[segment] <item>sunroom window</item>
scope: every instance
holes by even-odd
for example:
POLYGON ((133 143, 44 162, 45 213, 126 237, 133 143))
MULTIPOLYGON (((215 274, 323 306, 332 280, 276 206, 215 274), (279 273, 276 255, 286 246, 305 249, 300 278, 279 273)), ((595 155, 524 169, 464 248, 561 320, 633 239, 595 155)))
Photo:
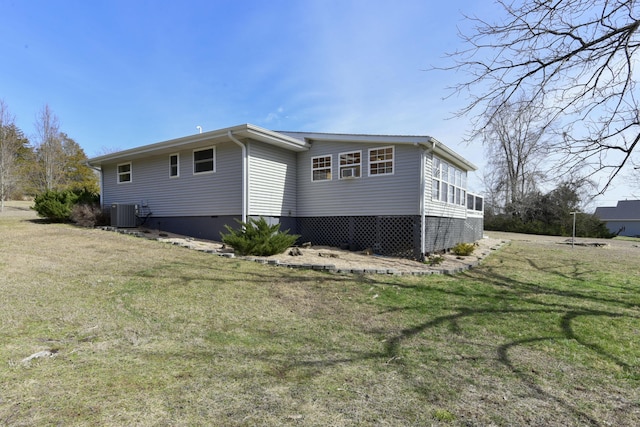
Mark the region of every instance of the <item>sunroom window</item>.
POLYGON ((433 170, 432 195, 432 199, 451 204, 463 206, 467 204, 466 190, 467 176, 466 172, 461 170, 446 162, 437 158, 433 158, 433 170))

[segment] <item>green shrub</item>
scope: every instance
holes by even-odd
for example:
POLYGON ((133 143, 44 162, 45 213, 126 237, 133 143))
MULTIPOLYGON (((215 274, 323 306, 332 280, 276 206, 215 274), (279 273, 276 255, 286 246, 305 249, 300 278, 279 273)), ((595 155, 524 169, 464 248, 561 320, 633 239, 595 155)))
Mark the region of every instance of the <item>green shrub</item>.
POLYGON ((86 188, 72 190, 77 197, 76 203, 79 204, 96 205, 100 205, 100 195, 90 190, 86 188))
POLYGON ((452 252, 456 255, 461 256, 467 256, 472 254, 475 249, 476 246, 472 243, 458 243, 452 248, 452 252))
POLYGON ((445 259, 442 255, 436 254, 434 255, 430 255, 425 261, 428 265, 433 266, 437 266, 441 264, 445 259))
POLYGON ((258 219, 251 219, 246 223, 236 220, 241 227, 238 229, 234 229, 225 224, 228 233, 221 233, 222 241, 233 248, 235 252, 241 255, 245 255, 268 256, 284 252, 287 248, 293 245, 300 236, 298 235, 290 235, 288 229, 281 233, 279 230, 281 224, 269 225, 262 216, 258 219))
POLYGON ((33 209, 37 212, 39 216, 55 222, 63 222, 69 220, 72 209, 77 200, 77 195, 73 192, 68 190, 66 191, 47 191, 35 197, 33 209))
POLYGON ((39 216, 55 222, 64 222, 70 220, 74 206, 79 203, 86 204, 95 204, 99 203, 99 195, 91 192, 85 189, 79 190, 68 190, 56 191, 50 190, 36 196, 34 200, 34 205, 33 209, 37 212, 39 216))

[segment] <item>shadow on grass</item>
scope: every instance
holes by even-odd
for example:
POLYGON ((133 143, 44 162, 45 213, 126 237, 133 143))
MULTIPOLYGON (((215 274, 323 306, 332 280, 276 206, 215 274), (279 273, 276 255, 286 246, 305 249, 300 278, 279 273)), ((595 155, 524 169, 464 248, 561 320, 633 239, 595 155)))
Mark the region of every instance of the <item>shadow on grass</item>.
MULTIPOLYGON (((379 315, 388 314, 401 315, 408 312, 429 313, 430 297, 436 294, 461 304, 449 308, 453 313, 429 318, 425 321, 392 333, 379 329, 374 331, 385 344, 382 351, 364 352, 345 357, 300 361, 288 364, 282 369, 307 368, 316 369, 368 360, 401 360, 405 346, 416 336, 427 336, 441 326, 446 326, 452 334, 465 334, 465 324, 473 323, 476 318, 496 317, 496 322, 504 322, 505 317, 523 315, 535 322, 541 316, 556 316, 554 333, 548 334, 542 331, 523 331, 529 337, 492 344, 496 360, 509 372, 517 377, 521 385, 528 389, 535 398, 554 403, 586 425, 602 425, 604 421, 600 420, 581 408, 581 404, 561 396, 571 392, 563 388, 554 391, 543 388, 538 384, 536 375, 518 366, 511 355, 514 350, 536 344, 570 342, 575 343, 585 351, 611 363, 633 378, 640 379, 639 367, 632 364, 577 332, 574 325, 577 319, 587 317, 605 319, 605 323, 618 318, 640 319, 637 302, 625 300, 625 295, 611 292, 606 295, 596 292, 594 288, 576 289, 559 289, 533 282, 515 279, 492 268, 482 267, 455 277, 452 282, 466 281, 465 287, 453 286, 449 289, 445 286, 431 287, 428 279, 417 284, 408 283, 401 280, 387 280, 382 276, 361 279, 364 284, 394 286, 417 293, 415 303, 398 306, 382 301, 377 304, 382 308, 379 315), (473 300, 484 307, 470 307, 463 302, 473 300)), ((588 273, 577 261, 572 273, 567 274, 548 268, 542 268, 533 260, 526 261, 545 275, 557 276, 570 283, 583 284, 582 274, 588 273)), ((640 404, 631 402, 632 412, 640 409, 640 404)), ((628 291, 636 296, 639 290, 628 286, 628 291)), ((309 278, 296 277, 294 281, 303 282, 309 278)), ((312 280, 336 280, 332 275, 330 279, 320 279, 316 276, 312 280)), ((613 284, 611 289, 619 289, 619 284, 613 284)))
POLYGON ((57 220, 49 218, 37 217, 29 218, 21 219, 21 221, 39 225, 48 225, 59 224, 57 225, 64 224, 73 226, 77 226, 73 221, 69 220, 57 220))
MULTIPOLYGON (((637 296, 638 290, 630 286, 626 290, 635 297, 630 301, 621 293, 612 292, 600 293, 587 286, 569 289, 546 286, 536 280, 557 277, 570 284, 585 285, 583 275, 590 273, 577 261, 571 266, 563 266, 569 273, 542 266, 532 258, 523 261, 541 274, 535 280, 517 279, 500 269, 485 266, 451 278, 434 277, 407 280, 382 276, 348 276, 297 270, 284 270, 280 267, 253 265, 249 268, 240 261, 222 260, 210 262, 208 269, 203 270, 201 260, 165 264, 143 270, 132 269, 130 277, 140 279, 166 277, 177 286, 186 283, 205 281, 216 287, 216 280, 238 287, 248 284, 255 288, 263 287, 274 298, 267 300, 272 304, 302 304, 295 295, 287 301, 280 299, 278 286, 291 286, 302 288, 312 285, 322 288, 312 295, 319 301, 339 286, 345 286, 379 315, 393 315, 398 321, 374 330, 364 323, 354 327, 376 338, 371 342, 384 343, 378 346, 338 345, 320 342, 307 346, 303 341, 310 338, 308 331, 290 339, 299 345, 295 351, 282 346, 262 353, 247 351, 246 357, 268 364, 270 374, 279 379, 314 377, 335 366, 371 361, 390 365, 389 361, 400 360, 412 339, 426 336, 445 325, 452 334, 466 334, 466 325, 477 319, 492 317, 499 323, 509 316, 525 316, 535 322, 539 316, 554 316, 554 331, 524 331, 528 337, 516 339, 505 338, 504 342, 487 343, 499 364, 536 397, 559 406, 586 425, 601 425, 599 420, 559 393, 541 387, 536 381, 536 375, 520 367, 513 354, 514 350, 534 345, 569 341, 615 365, 623 372, 638 377, 638 368, 577 332, 575 325, 577 318, 591 317, 609 320, 619 318, 639 319, 637 296), (365 301, 363 289, 373 286, 384 288, 397 287, 412 293, 410 303, 401 304, 383 298, 365 301), (452 302, 449 307, 432 309, 432 299, 452 302), (407 321, 422 317, 424 321, 408 326, 407 321)), ((349 308, 349 302, 322 302, 333 305, 321 315, 349 308)), ((405 370, 399 367, 398 371, 410 382, 411 369, 405 370)), ((247 325, 252 334, 260 335, 260 326, 247 325)), ((620 284, 612 284, 610 288, 620 290, 620 284)), ((633 410, 640 409, 636 402, 633 410)))

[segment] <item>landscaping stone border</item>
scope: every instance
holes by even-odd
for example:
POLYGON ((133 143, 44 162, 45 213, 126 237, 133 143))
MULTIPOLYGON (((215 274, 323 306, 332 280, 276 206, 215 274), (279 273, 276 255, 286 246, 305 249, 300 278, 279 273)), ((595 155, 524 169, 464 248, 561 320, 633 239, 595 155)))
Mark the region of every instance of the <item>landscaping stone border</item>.
MULTIPOLYGON (((163 238, 150 237, 143 232, 137 229, 118 228, 110 226, 98 227, 106 231, 115 232, 140 238, 145 238, 175 245, 189 249, 211 254, 227 258, 231 258, 268 265, 294 269, 303 269, 321 271, 340 274, 367 275, 375 274, 384 275, 413 275, 417 276, 428 275, 455 275, 473 268, 477 266, 490 252, 488 252, 478 259, 455 268, 438 268, 434 267, 429 270, 423 270, 403 271, 392 268, 339 268, 333 264, 289 263, 278 260, 252 256, 237 256, 233 253, 229 252, 221 252, 214 249, 199 248, 196 244, 197 240, 190 238, 185 238, 184 241, 169 241, 163 238)), ((492 251, 500 248, 506 242, 502 241, 497 245, 491 248, 492 251)))

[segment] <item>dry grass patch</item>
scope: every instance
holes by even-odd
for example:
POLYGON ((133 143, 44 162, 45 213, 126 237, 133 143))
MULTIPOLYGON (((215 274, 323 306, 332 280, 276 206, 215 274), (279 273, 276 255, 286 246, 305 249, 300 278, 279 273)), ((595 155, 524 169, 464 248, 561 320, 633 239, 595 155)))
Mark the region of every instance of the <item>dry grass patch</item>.
POLYGON ((0 313, 0 377, 0 424, 7 425, 377 425, 632 425, 640 423, 639 369, 640 263, 638 252, 620 252, 604 263, 599 249, 559 247, 517 241, 488 258, 481 267, 457 276, 403 277, 377 276, 346 276, 280 268, 221 258, 148 240, 107 232, 1 217, 0 230, 2 309, 0 313), (22 362, 24 358, 43 350, 55 351, 55 355, 22 362))

